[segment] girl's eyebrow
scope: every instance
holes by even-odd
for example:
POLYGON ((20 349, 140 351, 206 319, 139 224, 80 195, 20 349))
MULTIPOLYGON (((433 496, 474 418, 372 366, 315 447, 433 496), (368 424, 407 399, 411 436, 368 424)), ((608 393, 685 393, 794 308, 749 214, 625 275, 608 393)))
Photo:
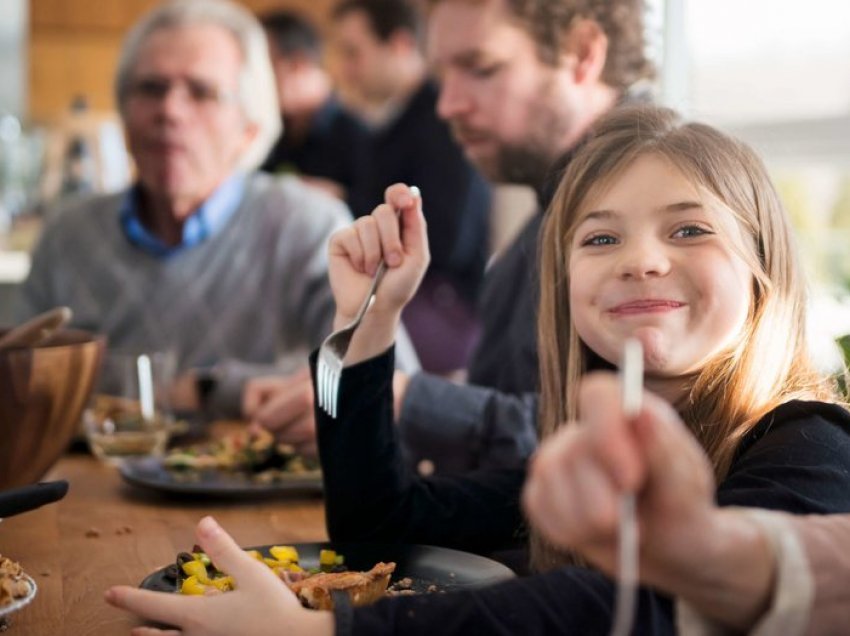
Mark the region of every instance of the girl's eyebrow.
MULTIPOLYGON (((662 206, 658 211, 664 213, 673 213, 703 209, 703 204, 697 201, 684 200, 662 206)), ((589 220, 608 220, 623 214, 614 210, 605 209, 591 211, 582 216, 579 222, 581 224, 589 220)))
POLYGON ((591 211, 583 215, 582 216, 579 221, 579 225, 589 220, 606 220, 617 216, 616 211, 604 209, 600 210, 591 211))
POLYGON ((680 212, 698 209, 702 209, 703 207, 702 203, 695 201, 689 201, 687 200, 666 205, 661 208, 660 211, 665 212, 680 212))

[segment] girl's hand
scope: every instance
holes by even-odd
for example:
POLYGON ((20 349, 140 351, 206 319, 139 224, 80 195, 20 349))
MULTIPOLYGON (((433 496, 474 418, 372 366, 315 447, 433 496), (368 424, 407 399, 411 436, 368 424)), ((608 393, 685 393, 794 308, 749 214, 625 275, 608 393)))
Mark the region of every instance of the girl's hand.
POLYGON ((331 613, 304 609, 290 590, 268 567, 248 555, 233 540, 210 516, 200 520, 196 532, 199 543, 216 565, 234 577, 237 588, 233 591, 211 596, 200 597, 149 591, 123 586, 110 588, 105 594, 107 602, 148 620, 170 625, 179 630, 148 627, 136 627, 130 632, 136 636, 161 634, 190 636, 243 634, 247 636, 312 635, 333 635, 334 621, 331 613))
POLYGON ((636 493, 640 539, 641 581, 649 583, 664 577, 670 570, 685 571, 698 566, 703 557, 698 547, 709 544, 715 519, 713 474, 705 453, 668 403, 644 391, 642 412, 630 422, 622 413, 620 384, 613 374, 592 374, 582 381, 579 400, 580 421, 569 425, 542 445, 532 463, 523 501, 532 522, 553 544, 576 551, 609 575, 617 575, 619 499, 625 493, 636 493))
POLYGON ((358 219, 349 227, 339 231, 331 237, 329 249, 329 274, 337 309, 335 328, 343 326, 352 320, 361 305, 381 261, 386 261, 387 270, 377 292, 375 301, 368 314, 397 318, 406 304, 413 296, 427 268, 430 259, 425 222, 419 197, 411 193, 411 189, 403 184, 395 184, 386 190, 385 203, 376 207, 372 214, 358 219))

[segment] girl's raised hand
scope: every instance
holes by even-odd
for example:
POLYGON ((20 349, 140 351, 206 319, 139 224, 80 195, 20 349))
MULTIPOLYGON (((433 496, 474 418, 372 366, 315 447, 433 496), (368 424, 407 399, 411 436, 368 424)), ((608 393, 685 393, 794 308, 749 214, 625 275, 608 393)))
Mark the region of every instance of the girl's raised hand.
POLYGON ((357 219, 350 227, 339 231, 331 237, 329 249, 329 274, 337 309, 334 328, 342 327, 352 320, 364 299, 372 279, 381 261, 386 261, 387 270, 377 292, 375 301, 368 315, 385 317, 390 322, 397 319, 406 303, 412 298, 427 268, 430 258, 421 198, 403 184, 396 184, 386 189, 385 202, 374 209, 371 215, 357 219))
POLYGON ((236 584, 234 591, 216 595, 200 597, 149 591, 123 586, 110 588, 104 595, 108 603, 151 621, 172 626, 179 631, 149 627, 133 628, 132 635, 142 636, 159 634, 193 636, 243 634, 247 636, 312 635, 316 636, 333 635, 334 622, 332 613, 304 609, 286 585, 266 566, 245 553, 211 517, 206 517, 197 526, 197 537, 200 545, 218 567, 234 577, 236 584))
POLYGON ((704 452, 670 405, 655 395, 644 392, 641 413, 630 421, 622 412, 619 382, 614 374, 591 374, 582 381, 579 398, 580 421, 571 424, 542 444, 532 463, 524 496, 524 503, 532 523, 555 545, 578 552, 609 575, 616 575, 619 501, 624 493, 636 493, 640 537, 641 581, 651 583, 669 567, 684 567, 700 557, 694 549, 700 535, 712 532, 714 487, 712 471, 704 452))

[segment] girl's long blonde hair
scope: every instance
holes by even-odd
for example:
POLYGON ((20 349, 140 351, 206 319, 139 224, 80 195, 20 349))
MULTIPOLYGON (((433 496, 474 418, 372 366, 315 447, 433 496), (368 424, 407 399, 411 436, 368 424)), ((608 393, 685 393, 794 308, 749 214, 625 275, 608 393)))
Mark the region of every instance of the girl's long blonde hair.
MULTIPOLYGON (((766 412, 791 399, 816 399, 838 402, 833 386, 811 365, 805 337, 806 293, 789 220, 761 161, 750 148, 706 125, 682 122, 672 110, 651 106, 637 106, 617 110, 597 123, 588 141, 570 163, 555 194, 542 235, 541 296, 538 329, 541 385, 540 434, 543 439, 577 416, 577 392, 581 375, 606 364, 581 341, 570 316, 568 263, 577 216, 590 197, 604 188, 638 157, 651 153, 667 159, 698 187, 733 211, 746 243, 741 255, 753 273, 752 303, 744 329, 732 347, 705 366, 690 383, 688 400, 677 406, 682 417, 707 452, 719 480, 726 474, 740 441, 766 412)), ((569 559, 532 535, 532 561, 537 568, 547 568, 569 559)))

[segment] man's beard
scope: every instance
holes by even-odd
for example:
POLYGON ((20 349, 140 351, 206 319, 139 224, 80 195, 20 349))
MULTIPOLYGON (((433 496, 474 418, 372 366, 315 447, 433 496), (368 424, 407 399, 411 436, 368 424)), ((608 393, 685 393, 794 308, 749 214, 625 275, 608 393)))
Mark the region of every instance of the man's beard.
POLYGON ((492 164, 492 180, 496 182, 527 185, 537 190, 541 189, 545 182, 556 157, 552 157, 551 148, 529 143, 525 143, 521 145, 507 145, 500 148, 492 164))
POLYGON ((569 149, 562 147, 570 122, 570 115, 551 103, 541 103, 534 113, 524 138, 518 142, 500 144, 494 156, 477 160, 477 168, 492 182, 528 185, 538 191, 543 187, 556 160, 569 149))

